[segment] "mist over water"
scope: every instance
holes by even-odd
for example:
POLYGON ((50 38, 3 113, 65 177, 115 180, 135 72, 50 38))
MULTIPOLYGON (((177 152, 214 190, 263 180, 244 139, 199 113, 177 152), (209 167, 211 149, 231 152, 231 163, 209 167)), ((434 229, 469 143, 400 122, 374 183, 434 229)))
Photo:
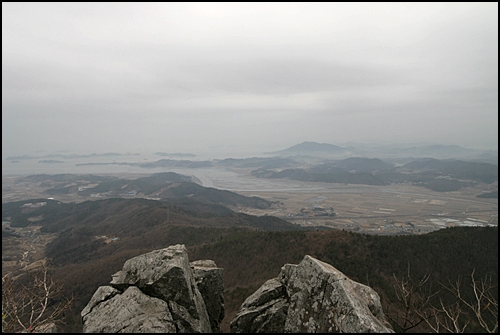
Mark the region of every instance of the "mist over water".
POLYGON ((176 170, 163 167, 161 168, 144 168, 136 166, 126 165, 117 165, 120 163, 142 163, 155 162, 163 159, 172 160, 206 161, 219 160, 230 158, 234 158, 239 159, 253 157, 270 157, 265 152, 284 149, 283 147, 269 146, 252 148, 248 147, 227 146, 225 147, 212 147, 207 150, 159 150, 151 152, 131 151, 125 154, 121 151, 107 151, 122 154, 119 156, 98 156, 71 158, 53 157, 45 157, 51 155, 65 155, 69 156, 74 154, 83 156, 95 153, 99 155, 104 154, 98 150, 90 152, 78 152, 69 150, 54 152, 43 151, 33 152, 2 152, 2 176, 17 175, 46 174, 58 174, 62 173, 85 174, 141 173, 148 174, 176 170), (170 154, 175 154, 179 153, 196 155, 194 157, 168 156, 163 156, 155 153, 162 152, 170 154), (117 163, 117 164, 95 165, 76 165, 89 163, 117 163), (44 160, 52 160, 61 161, 61 163, 39 163, 44 160), (11 159, 24 155, 33 157, 29 159, 11 159))
MULTIPOLYGON (((119 165, 119 163, 142 163, 155 162, 163 159, 172 160, 209 161, 218 159, 233 158, 261 157, 266 156, 262 152, 246 150, 233 150, 232 153, 224 153, 215 151, 203 153, 195 153, 184 151, 167 152, 171 154, 178 153, 191 153, 196 157, 161 156, 154 153, 142 153, 117 156, 101 156, 83 157, 67 159, 59 157, 43 157, 52 153, 38 153, 30 155, 31 159, 5 159, 24 155, 24 153, 3 157, 2 176, 22 176, 38 174, 139 174, 148 175, 163 172, 173 172, 194 177, 201 182, 203 186, 219 188, 218 183, 223 182, 225 188, 233 184, 236 189, 241 188, 235 185, 248 183, 243 181, 236 181, 241 177, 237 174, 219 167, 199 168, 170 168, 166 167, 146 168, 130 165, 119 165), (60 161, 60 163, 39 163, 43 160, 51 160, 60 161), (97 163, 102 165, 80 165, 79 164, 97 163)), ((67 155, 75 154, 74 152, 59 152, 56 154, 67 155)), ((80 155, 87 155, 90 153, 80 153, 80 155)))

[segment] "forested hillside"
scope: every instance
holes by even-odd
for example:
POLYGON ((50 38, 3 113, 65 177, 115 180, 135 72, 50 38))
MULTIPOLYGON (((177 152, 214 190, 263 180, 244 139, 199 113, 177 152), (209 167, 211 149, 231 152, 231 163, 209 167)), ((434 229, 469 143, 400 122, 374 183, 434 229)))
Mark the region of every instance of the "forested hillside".
POLYGON ((253 176, 263 178, 285 178, 293 180, 334 183, 377 185, 387 185, 393 183, 410 183, 414 185, 421 186, 440 192, 455 191, 479 182, 490 184, 498 180, 498 165, 484 163, 468 162, 457 160, 419 159, 398 167, 375 158, 371 159, 355 157, 329 162, 317 165, 307 169, 301 168, 289 168, 276 171, 269 168, 261 167, 250 172, 253 176))
POLYGON ((492 275, 496 282, 498 275, 498 228, 450 228, 425 235, 411 236, 373 236, 340 231, 304 232, 255 232, 241 233, 211 244, 192 248, 192 259, 206 258, 215 260, 218 265, 225 268, 226 302, 227 314, 232 315, 242 302, 242 298, 252 293, 257 284, 276 276, 285 263, 297 264, 307 254, 333 265, 351 278, 374 288, 381 296, 384 307, 397 302, 393 285, 393 274, 400 279, 406 276, 410 265, 412 278, 419 279, 430 273, 430 280, 436 288, 438 282, 447 283, 461 277, 466 285, 470 284, 470 273, 475 269, 477 279, 492 275))
POLYGON ((255 217, 232 214, 222 216, 211 213, 195 212, 168 206, 150 208, 146 200, 133 206, 130 200, 117 199, 103 202, 109 209, 108 215, 86 208, 85 220, 78 221, 84 214, 75 212, 63 227, 56 223, 49 227, 61 229, 61 235, 47 247, 47 254, 52 260, 54 278, 65 283, 66 294, 73 294, 76 298, 73 314, 66 316, 67 330, 80 331, 79 313, 99 286, 109 283, 112 274, 121 269, 125 260, 140 254, 179 243, 187 245, 190 260, 211 259, 224 269, 226 314, 223 324, 225 330, 245 298, 266 280, 277 276, 282 266, 287 263, 297 264, 307 254, 333 265, 351 278, 374 288, 380 294, 384 307, 395 306, 396 298, 392 284, 393 274, 400 278, 406 275, 410 265, 413 278, 421 278, 429 272, 432 283, 453 281, 460 277, 467 278, 475 268, 477 279, 491 274, 496 281, 498 276, 498 229, 493 227, 477 228, 449 228, 425 235, 411 236, 372 236, 335 230, 321 231, 301 231, 292 225, 286 226, 278 219, 271 217, 255 217), (99 235, 120 238, 114 242, 105 242, 99 235))
MULTIPOLYGON (((54 238, 45 248, 51 276, 65 286, 64 295, 76 297, 73 311, 66 313, 64 331, 81 331, 80 312, 99 286, 108 284, 113 274, 122 268, 124 262, 130 258, 147 252, 177 244, 186 244, 190 260, 211 259, 224 269, 226 316, 222 325, 225 332, 243 301, 268 279, 275 277, 285 263, 298 264, 307 254, 334 266, 352 279, 370 286, 378 292, 386 309, 396 310, 400 308, 394 288, 394 279, 403 279, 411 269, 411 276, 417 280, 429 276, 428 287, 440 287, 438 283, 449 283, 461 278, 465 287, 470 288, 471 272, 479 279, 491 277, 495 284, 498 280, 498 227, 464 227, 443 229, 426 235, 404 236, 373 236, 323 228, 305 228, 272 216, 254 216, 233 212, 228 206, 244 205, 259 208, 269 208, 273 203, 257 197, 245 197, 232 192, 203 187, 184 180, 182 176, 174 174, 156 174, 150 177, 128 180, 121 179, 91 180, 101 183, 92 192, 153 192, 161 200, 113 198, 75 203, 68 203, 40 198, 2 204, 2 220, 10 221, 12 227, 24 227, 34 224, 41 226, 41 232, 53 234, 54 238)), ((91 175, 77 178, 67 175, 51 176, 52 183, 57 180, 62 188, 71 187, 66 183, 89 183, 91 175)), ((333 172, 340 168, 323 164, 316 171, 333 172)), ((373 169, 384 169, 384 162, 373 161, 373 169)), ((439 294, 446 301, 453 302, 453 296, 439 294)), ((32 176, 42 182, 47 181, 48 176, 32 176)), ((16 239, 21 237, 5 233, 4 238, 16 239)), ((367 172, 359 172, 358 176, 374 176, 367 172)), ((463 293, 468 297, 473 297, 467 288, 463 293)), ((427 331, 422 325, 413 330, 427 331)), ((430 181, 434 179, 435 173, 430 171, 430 181)), ((423 171, 420 176, 429 172, 423 171)))

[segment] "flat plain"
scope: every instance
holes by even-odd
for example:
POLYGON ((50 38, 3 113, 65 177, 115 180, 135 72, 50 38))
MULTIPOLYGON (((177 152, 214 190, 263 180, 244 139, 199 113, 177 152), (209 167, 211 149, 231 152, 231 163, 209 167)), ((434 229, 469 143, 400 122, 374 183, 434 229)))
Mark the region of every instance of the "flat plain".
MULTIPOLYGON (((374 234, 420 234, 447 227, 458 226, 475 226, 498 225, 498 199, 486 198, 477 198, 478 194, 498 188, 498 182, 491 184, 478 183, 474 186, 451 192, 436 192, 426 188, 409 184, 393 184, 386 186, 377 186, 295 181, 296 180, 259 178, 250 175, 250 169, 212 167, 197 169, 170 169, 169 171, 192 176, 203 186, 232 191, 247 196, 257 196, 277 203, 272 208, 263 210, 251 208, 232 208, 233 210, 253 215, 272 215, 303 226, 321 226, 374 234)), ((40 183, 15 183, 17 176, 2 177, 2 202, 49 197, 43 191, 49 187, 40 188, 40 183)), ((95 199, 81 197, 76 194, 52 196, 57 200, 65 202, 78 202, 95 199)), ((114 173, 109 175, 129 179, 150 175, 152 173, 114 173)))
MULTIPOLYGON (((406 184, 393 184, 386 186, 376 186, 296 181, 295 180, 259 178, 252 176, 249 169, 227 168, 214 167, 201 169, 168 170, 190 176, 203 186, 232 191, 245 196, 257 196, 275 203, 268 209, 259 209, 233 206, 232 210, 252 215, 272 215, 292 223, 307 227, 325 227, 369 234, 389 235, 412 234, 423 234, 439 229, 456 226, 498 226, 498 199, 488 198, 477 198, 478 194, 498 189, 498 182, 491 184, 481 184, 452 192, 436 192, 423 187, 406 184)), ((2 222, 2 228, 18 236, 4 238, 2 244, 2 271, 14 271, 39 266, 39 262, 43 262, 45 246, 58 235, 42 233, 34 217, 32 224, 24 228, 10 227, 10 222, 2 222)), ((52 183, 17 182, 18 176, 2 176, 2 203, 32 199, 45 199, 50 198, 63 202, 72 202, 95 201, 106 197, 81 197, 77 193, 49 195, 44 191, 57 185, 52 183)), ((95 173, 95 175, 113 176, 125 179, 134 179, 151 175, 151 173, 95 173)), ((138 193, 135 197, 146 197, 138 193)))
POLYGON ((304 226, 321 226, 377 234, 420 234, 447 227, 458 226, 475 226, 498 225, 498 199, 477 198, 477 195, 495 188, 498 184, 482 184, 452 192, 436 192, 423 187, 406 184, 394 184, 386 186, 376 186, 293 181, 280 179, 266 180, 268 184, 262 185, 262 178, 256 178, 249 175, 248 171, 233 169, 232 172, 240 174, 237 190, 232 180, 227 178, 212 178, 213 184, 219 188, 229 189, 246 196, 258 196, 268 200, 282 202, 280 206, 265 210, 247 209, 238 210, 253 215, 273 215, 304 226), (324 209, 334 208, 335 216, 326 215, 324 211, 314 211, 313 208, 324 209))

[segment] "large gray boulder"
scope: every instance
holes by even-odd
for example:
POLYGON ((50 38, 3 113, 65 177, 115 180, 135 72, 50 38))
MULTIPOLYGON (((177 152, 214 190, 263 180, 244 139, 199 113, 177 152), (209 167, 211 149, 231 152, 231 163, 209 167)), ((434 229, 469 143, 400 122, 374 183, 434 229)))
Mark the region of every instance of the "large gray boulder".
POLYGON ((173 333, 196 332, 212 332, 212 324, 215 332, 219 331, 220 319, 220 313, 224 314, 223 298, 222 269, 217 268, 213 261, 198 261, 199 264, 209 264, 211 267, 201 266, 190 266, 185 245, 175 245, 132 258, 125 262, 123 269, 112 276, 111 286, 104 286, 99 288, 82 312, 83 326, 83 332, 166 332, 173 333), (207 299, 220 295, 221 299, 217 300, 220 306, 214 306, 215 300, 209 303, 214 316, 209 317, 204 298, 200 291, 197 282, 202 283, 209 277, 211 282, 216 283, 221 282, 213 289, 206 288, 200 285, 205 293, 207 299))
POLYGON ((197 261, 190 262, 191 269, 192 268, 197 287, 201 294, 204 300, 210 323, 212 332, 217 333, 221 333, 220 325, 225 315, 224 304, 224 294, 223 269, 217 267, 214 261, 210 260, 201 260, 197 261))
POLYGON ((320 261, 310 256, 306 256, 298 265, 286 264, 277 278, 269 280, 264 284, 242 304, 239 312, 231 324, 231 332, 304 332, 309 333, 326 332, 393 332, 384 315, 378 294, 369 287, 353 281, 329 264, 320 261))
POLYGON ((236 317, 231 323, 230 328, 231 332, 246 333, 280 333, 284 332, 284 327, 288 312, 289 302, 286 291, 286 287, 276 278, 267 281, 254 293, 246 299, 236 317))
POLYGON ((141 290, 134 286, 130 286, 123 293, 111 287, 99 287, 92 299, 92 305, 89 303, 82 313, 84 321, 84 332, 102 332, 106 333, 137 332, 158 332, 175 333, 176 331, 174 320, 168 308, 168 303, 160 299, 151 297, 144 294, 141 290))

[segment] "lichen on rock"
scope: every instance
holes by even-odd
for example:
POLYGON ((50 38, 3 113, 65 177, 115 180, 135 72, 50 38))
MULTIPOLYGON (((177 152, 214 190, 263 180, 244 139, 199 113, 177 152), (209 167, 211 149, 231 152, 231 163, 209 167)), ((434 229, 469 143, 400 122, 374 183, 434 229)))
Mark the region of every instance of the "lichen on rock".
POLYGON ((195 266, 191 266, 188 259, 187 251, 184 245, 175 245, 167 248, 153 251, 133 258, 126 261, 122 270, 113 275, 110 286, 99 287, 88 304, 81 313, 83 321, 83 332, 161 332, 174 333, 197 332, 220 332, 220 322, 224 316, 223 293, 223 274, 222 269, 218 268, 213 261, 198 261, 195 266), (208 303, 210 314, 207 310, 205 299, 209 299, 208 303), (211 285, 203 285, 209 280, 211 285))
POLYGON ((325 263, 306 255, 298 265, 286 264, 277 278, 269 280, 265 283, 243 303, 238 314, 231 323, 231 332, 303 332, 307 333, 352 332, 393 332, 384 315, 378 294, 369 287, 353 281, 329 264, 325 263))

